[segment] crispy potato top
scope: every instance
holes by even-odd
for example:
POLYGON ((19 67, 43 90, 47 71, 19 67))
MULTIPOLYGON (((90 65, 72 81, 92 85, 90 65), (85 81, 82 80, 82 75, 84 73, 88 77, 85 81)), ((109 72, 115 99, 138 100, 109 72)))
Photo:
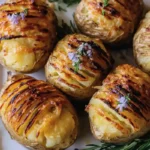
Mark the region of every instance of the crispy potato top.
POLYGON ((6 4, 0 6, 0 62, 6 67, 11 70, 14 70, 20 72, 31 72, 36 70, 40 68, 45 64, 48 57, 53 48, 56 37, 56 17, 52 9, 48 7, 42 3, 34 3, 30 1, 16 1, 13 3, 4 3, 6 4))
POLYGON ((83 35, 79 34, 74 34, 72 35, 68 35, 57 44, 47 63, 46 68, 46 75, 49 82, 53 84, 57 87, 64 91, 68 94, 77 98, 82 99, 91 97, 95 90, 92 89, 92 86, 99 84, 107 73, 109 72, 113 64, 113 62, 112 58, 100 40, 93 39, 83 35))
POLYGON ((57 149, 62 149, 67 147, 71 145, 74 141, 76 139, 78 127, 78 123, 76 114, 72 106, 68 100, 57 90, 52 86, 43 81, 37 80, 29 76, 21 75, 15 75, 7 82, 1 92, 0 105, 0 114, 5 125, 7 129, 12 136, 12 137, 16 139, 26 146, 29 146, 34 148, 39 146, 40 144, 41 150, 48 150, 52 148, 57 149))
POLYGON ((118 67, 103 81, 103 86, 99 87, 99 91, 95 94, 91 100, 89 106, 88 104, 87 110, 89 113, 93 132, 97 138, 103 140, 107 142, 112 142, 116 143, 129 141, 144 134, 150 130, 150 76, 138 69, 129 65, 122 65, 118 67))
POLYGON ((105 4, 103 0, 82 0, 78 6, 76 11, 75 14, 75 19, 78 26, 81 31, 82 32, 90 36, 99 38, 105 42, 111 44, 120 44, 127 41, 131 36, 133 33, 142 13, 142 0, 109 0, 107 5, 105 4))

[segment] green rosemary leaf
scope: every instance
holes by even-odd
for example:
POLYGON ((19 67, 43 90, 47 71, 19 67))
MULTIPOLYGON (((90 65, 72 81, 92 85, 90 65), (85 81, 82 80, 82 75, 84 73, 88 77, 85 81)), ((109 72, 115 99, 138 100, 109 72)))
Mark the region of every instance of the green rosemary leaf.
POLYGON ((74 63, 73 67, 74 65, 74 71, 77 72, 79 71, 80 64, 81 62, 79 58, 79 61, 74 63))
POLYGON ((58 9, 59 11, 63 11, 66 12, 67 10, 61 6, 59 4, 58 9))
POLYGON ((56 2, 60 3, 61 2, 65 3, 68 7, 75 4, 79 3, 81 0, 49 0, 49 2, 56 2))
POLYGON ((102 9, 102 15, 105 16, 105 11, 106 10, 102 9))
POLYGON ((93 144, 89 144, 86 146, 92 146, 99 147, 99 145, 93 144))
POLYGON ((82 150, 150 150, 150 135, 148 132, 148 134, 143 137, 142 137, 138 139, 136 139, 131 142, 121 145, 112 144, 106 143, 101 143, 98 145, 94 144, 90 144, 86 146, 88 147, 82 150))
POLYGON ((27 7, 24 11, 24 14, 27 15, 28 14, 28 10, 27 7))
POLYGON ((139 147, 137 150, 149 150, 150 148, 150 139, 149 142, 147 142, 144 144, 140 146, 139 147))
POLYGON ((105 8, 106 6, 107 8, 109 0, 103 0, 103 4, 105 8))
POLYGON ((63 0, 64 3, 67 4, 68 7, 75 4, 79 3, 81 0, 63 0))
POLYGON ((135 148, 135 146, 139 143, 135 141, 131 143, 122 147, 122 150, 133 150, 131 149, 135 148))
POLYGON ((74 22, 70 20, 70 26, 72 29, 73 33, 78 33, 79 32, 74 22))
POLYGON ((130 98, 130 93, 128 93, 125 97, 126 100, 128 101, 132 100, 130 98))
POLYGON ((108 5, 109 0, 103 0, 103 4, 102 13, 103 17, 105 14, 105 7, 109 6, 108 5))
POLYGON ((58 40, 62 39, 62 38, 68 34, 71 34, 79 32, 78 31, 78 30, 75 25, 72 21, 70 21, 70 25, 69 25, 62 20, 61 26, 60 24, 57 29, 58 33, 58 40))

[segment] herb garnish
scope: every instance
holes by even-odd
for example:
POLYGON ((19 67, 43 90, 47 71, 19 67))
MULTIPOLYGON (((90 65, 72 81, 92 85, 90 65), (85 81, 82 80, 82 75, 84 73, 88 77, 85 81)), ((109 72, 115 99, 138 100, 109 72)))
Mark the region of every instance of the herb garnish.
POLYGON ((78 72, 80 68, 80 63, 81 65, 82 61, 81 57, 83 56, 92 57, 92 46, 87 42, 80 44, 78 48, 77 47, 76 52, 72 52, 68 53, 69 60, 70 59, 73 63, 72 64, 74 68, 75 72, 78 72))
POLYGON ((106 8, 109 4, 108 5, 109 0, 103 0, 103 4, 102 15, 105 15, 105 6, 106 8))
POLYGON ((149 150, 150 148, 150 133, 148 133, 148 134, 141 138, 136 139, 131 142, 124 144, 120 145, 105 143, 100 143, 99 145, 95 144, 91 144, 87 145, 87 148, 81 150, 149 150))
POLYGON ((54 2, 61 3, 62 2, 66 4, 67 6, 68 7, 75 4, 79 3, 81 0, 49 0, 49 2, 54 2))
POLYGON ((119 111, 123 111, 124 108, 127 108, 128 105, 130 100, 131 100, 130 97, 130 93, 129 93, 125 96, 120 97, 118 102, 117 109, 119 109, 119 111))
POLYGON ((76 27, 75 23, 70 20, 70 25, 69 25, 62 20, 61 24, 60 25, 59 24, 57 28, 58 36, 58 40, 60 40, 65 36, 68 34, 78 33, 78 29, 76 27))

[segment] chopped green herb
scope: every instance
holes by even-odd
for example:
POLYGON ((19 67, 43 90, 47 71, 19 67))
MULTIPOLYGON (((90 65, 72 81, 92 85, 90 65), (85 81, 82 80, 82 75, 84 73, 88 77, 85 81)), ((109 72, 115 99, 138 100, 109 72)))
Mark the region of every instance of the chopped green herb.
POLYGON ((102 15, 105 15, 105 6, 106 8, 109 4, 108 5, 109 1, 110 0, 103 0, 103 6, 102 11, 102 15))
POLYGON ((27 15, 28 14, 28 10, 27 7, 24 11, 24 14, 27 15))
POLYGON ((131 101, 130 97, 130 93, 126 94, 128 95, 122 96, 120 97, 118 102, 117 109, 119 109, 119 111, 123 111, 125 107, 126 108, 127 108, 129 104, 130 99, 131 101))
POLYGON ((103 0, 103 4, 105 8, 106 6, 107 8, 109 0, 103 0))
POLYGON ((78 72, 80 67, 81 62, 79 58, 79 61, 74 63, 73 65, 74 67, 75 72, 78 72))
POLYGON ((79 3, 81 0, 49 0, 49 2, 54 2, 61 3, 61 2, 65 3, 68 7, 75 4, 79 3))
POLYGON ((105 13, 105 10, 103 8, 102 10, 102 14, 104 17, 105 13))
POLYGON ((126 100, 128 101, 132 100, 130 98, 130 93, 128 93, 125 97, 126 100))
POLYGON ((62 39, 62 38, 68 34, 71 34, 79 32, 78 31, 78 30, 75 25, 72 21, 70 21, 70 25, 69 25, 62 20, 62 22, 58 27, 57 32, 58 30, 58 40, 62 39))

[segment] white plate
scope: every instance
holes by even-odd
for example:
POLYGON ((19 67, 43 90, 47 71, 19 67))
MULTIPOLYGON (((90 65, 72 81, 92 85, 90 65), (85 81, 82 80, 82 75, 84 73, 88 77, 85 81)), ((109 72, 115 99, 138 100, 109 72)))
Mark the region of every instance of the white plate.
MULTIPOLYGON (((98 141, 94 139, 90 131, 87 112, 82 111, 79 112, 80 120, 80 134, 77 140, 74 145, 67 149, 68 150, 81 149, 85 147, 85 145, 92 143, 98 143, 98 141)), ((8 133, 5 129, 1 121, 0 122, 0 150, 28 150, 25 148, 16 142, 17 141, 12 140, 8 133)), ((131 49, 125 49, 127 50, 116 51, 112 52, 113 57, 114 55, 115 61, 115 66, 117 66, 119 64, 125 64, 123 63, 133 64, 134 66, 134 62, 131 49)), ((59 20, 65 20, 66 22, 70 22, 69 21, 72 17, 75 7, 72 7, 67 9, 67 12, 63 12, 57 13, 59 20)), ((6 80, 7 76, 7 70, 5 70, 1 65, 0 68, 0 89, 6 80)), ((45 79, 44 72, 45 71, 41 70, 37 72, 32 74, 30 74, 38 79, 46 80, 45 79)), ((144 0, 146 10, 150 9, 150 0, 144 0)), ((0 4, 2 1, 4 0, 0 0, 0 4)))

